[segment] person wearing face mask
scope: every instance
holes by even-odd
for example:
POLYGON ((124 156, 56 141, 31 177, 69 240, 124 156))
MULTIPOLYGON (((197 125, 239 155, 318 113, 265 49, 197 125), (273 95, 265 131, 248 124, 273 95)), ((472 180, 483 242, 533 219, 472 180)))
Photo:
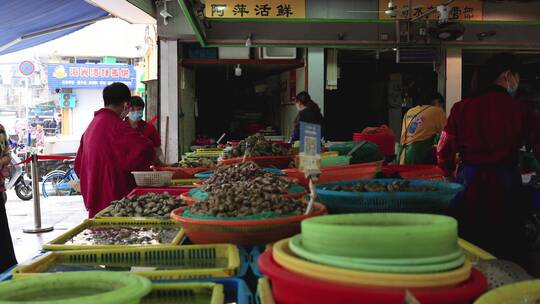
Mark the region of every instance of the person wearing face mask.
POLYGON ((109 206, 110 202, 122 198, 136 187, 131 171, 147 171, 155 162, 155 152, 152 142, 122 120, 128 115, 129 103, 131 96, 129 88, 124 83, 114 83, 103 89, 104 108, 94 113, 94 117, 81 138, 80 144, 75 161, 75 171, 80 179, 81 193, 90 218, 100 211, 109 206))
POLYGON ((522 199, 521 178, 518 166, 519 150, 524 144, 534 149, 536 158, 540 158, 540 126, 531 109, 526 105, 513 97, 517 90, 520 80, 520 63, 514 55, 505 53, 496 55, 489 60, 481 75, 482 82, 488 85, 478 93, 455 104, 452 109, 437 149, 438 165, 451 180, 455 167, 456 154, 459 153, 460 163, 458 168, 456 181, 464 185, 464 191, 457 196, 450 209, 451 214, 458 220, 460 237, 470 241, 500 258, 513 261, 525 265, 526 240, 523 229, 528 207, 522 199))
MULTIPOLYGON (((142 98, 138 96, 132 96, 130 100, 129 107, 129 112, 125 120, 128 122, 131 127, 139 132, 149 139, 153 144, 156 151, 156 160, 160 160, 162 156, 161 143, 160 135, 154 125, 147 122, 143 120, 143 112, 145 104, 142 98)), ((163 165, 160 161, 155 165, 163 165)))
POLYGON ((294 122, 294 128, 293 133, 291 137, 290 142, 298 141, 300 137, 300 122, 303 122, 321 125, 321 129, 322 131, 324 117, 322 116, 320 107, 312 100, 310 96, 307 92, 303 91, 296 96, 295 101, 295 106, 299 112, 294 122))

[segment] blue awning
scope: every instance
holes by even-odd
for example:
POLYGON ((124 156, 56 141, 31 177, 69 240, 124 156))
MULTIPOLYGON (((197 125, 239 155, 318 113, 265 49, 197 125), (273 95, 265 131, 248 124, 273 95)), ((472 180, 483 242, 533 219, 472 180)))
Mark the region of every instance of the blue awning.
POLYGON ((27 48, 58 38, 76 31, 90 24, 86 22, 107 16, 107 12, 90 4, 83 0, 0 0, 0 55, 13 52, 27 48), (63 28, 74 24, 79 26, 63 28), (63 30, 56 30, 61 27, 63 30), (47 32, 54 29, 54 31, 47 32))

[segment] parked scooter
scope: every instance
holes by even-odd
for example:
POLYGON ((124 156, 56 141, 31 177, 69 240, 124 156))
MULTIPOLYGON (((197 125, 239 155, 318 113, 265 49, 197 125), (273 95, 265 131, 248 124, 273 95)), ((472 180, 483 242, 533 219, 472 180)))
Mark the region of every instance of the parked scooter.
POLYGON ((11 158, 11 167, 10 176, 8 177, 9 181, 6 184, 6 189, 10 189, 14 188, 17 196, 22 200, 27 201, 33 199, 32 185, 32 181, 27 175, 24 170, 25 165, 18 165, 22 160, 14 153, 12 153, 11 158))

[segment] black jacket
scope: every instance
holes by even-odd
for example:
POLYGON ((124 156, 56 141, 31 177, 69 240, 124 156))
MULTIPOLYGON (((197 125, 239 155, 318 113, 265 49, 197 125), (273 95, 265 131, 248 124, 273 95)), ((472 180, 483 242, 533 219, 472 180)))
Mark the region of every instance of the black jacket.
POLYGON ((295 120, 293 133, 291 138, 291 142, 299 140, 300 134, 300 122, 303 122, 321 125, 321 132, 323 129, 323 122, 324 118, 318 108, 310 107, 304 109, 299 112, 295 120))

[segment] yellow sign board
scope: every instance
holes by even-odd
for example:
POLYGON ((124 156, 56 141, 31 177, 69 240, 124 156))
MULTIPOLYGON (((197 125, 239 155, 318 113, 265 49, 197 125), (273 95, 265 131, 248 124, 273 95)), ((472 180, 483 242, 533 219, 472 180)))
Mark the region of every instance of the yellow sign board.
POLYGON ((260 19, 269 18, 292 19, 305 18, 306 13, 305 0, 207 0, 205 4, 205 16, 209 18, 256 18, 260 19))
MULTIPOLYGON (((448 5, 449 20, 483 20, 483 6, 481 0, 457 0, 448 5)), ((397 0, 393 1, 393 4, 396 9, 396 15, 394 16, 387 15, 385 12, 388 8, 388 0, 379 0, 379 19, 407 19, 409 12, 409 0, 397 0)), ((411 18, 414 18, 420 16, 430 9, 434 8, 438 5, 440 5, 442 1, 438 0, 412 0, 411 18)), ((440 14, 436 11, 428 16, 429 19, 438 19, 440 14)))

